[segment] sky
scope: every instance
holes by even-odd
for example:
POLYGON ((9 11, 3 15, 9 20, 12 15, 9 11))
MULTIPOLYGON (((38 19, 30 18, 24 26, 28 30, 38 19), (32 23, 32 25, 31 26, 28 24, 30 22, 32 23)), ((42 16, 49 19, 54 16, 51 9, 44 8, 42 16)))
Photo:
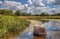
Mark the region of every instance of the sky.
POLYGON ((4 9, 13 10, 20 10, 24 12, 35 14, 41 14, 43 12, 51 14, 58 13, 60 12, 60 0, 0 0, 0 9, 4 9))

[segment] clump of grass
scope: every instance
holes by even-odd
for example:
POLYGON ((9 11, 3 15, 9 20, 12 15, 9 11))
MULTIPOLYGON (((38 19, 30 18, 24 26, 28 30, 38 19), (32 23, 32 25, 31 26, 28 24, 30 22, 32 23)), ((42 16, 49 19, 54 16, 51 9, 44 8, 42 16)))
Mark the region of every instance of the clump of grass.
MULTIPOLYGON (((13 35, 17 35, 18 34, 22 31, 28 26, 30 22, 24 19, 19 18, 16 16, 0 16, 0 38, 3 37, 3 39, 5 34, 5 38, 7 35, 8 34, 9 34, 13 36, 13 35)), ((6 39, 7 39, 8 38, 6 38, 6 39)))

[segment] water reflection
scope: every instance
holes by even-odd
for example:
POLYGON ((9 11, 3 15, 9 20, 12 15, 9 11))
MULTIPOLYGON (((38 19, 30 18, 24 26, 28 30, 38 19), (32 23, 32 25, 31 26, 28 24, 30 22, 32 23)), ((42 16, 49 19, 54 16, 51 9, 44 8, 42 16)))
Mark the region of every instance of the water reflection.
POLYGON ((31 23, 28 28, 23 31, 22 34, 19 35, 15 38, 13 39, 33 39, 33 32, 31 30, 33 25, 34 26, 36 24, 32 23, 31 23))
POLYGON ((44 24, 46 27, 47 35, 46 39, 60 39, 60 22, 52 21, 48 21, 50 22, 45 22, 44 24))
MULTIPOLYGON (((45 21, 43 22, 41 21, 40 25, 44 25, 46 29, 47 33, 47 35, 45 39, 60 39, 60 22, 52 21, 45 21)), ((29 27, 23 31, 24 32, 20 35, 19 35, 15 38, 13 39, 34 39, 33 32, 32 32, 29 30, 33 27, 32 26, 36 25, 33 23, 31 23, 29 27)))

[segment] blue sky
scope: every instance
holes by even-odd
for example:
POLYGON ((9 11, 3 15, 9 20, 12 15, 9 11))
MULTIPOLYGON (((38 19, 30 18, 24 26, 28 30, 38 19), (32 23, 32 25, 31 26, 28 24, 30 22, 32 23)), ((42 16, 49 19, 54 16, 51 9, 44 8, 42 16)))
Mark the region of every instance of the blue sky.
MULTIPOLYGON (((26 4, 28 0, 9 0, 7 1, 12 1, 21 2, 22 4, 26 4)), ((49 4, 45 2, 47 1, 43 0, 42 2, 46 5, 44 6, 48 6, 52 8, 53 6, 53 4, 49 4)), ((4 1, 5 0, 0 0, 0 1, 4 1)))
POLYGON ((31 13, 41 13, 41 12, 49 12, 49 15, 50 13, 54 13, 52 12, 53 10, 54 12, 59 12, 60 9, 60 1, 59 0, 7 0, 7 1, 6 0, 0 0, 0 7, 1 9, 11 9, 11 10, 17 10, 18 9, 22 11, 30 13, 31 12, 31 13), (57 8, 54 7, 57 7, 57 8), (4 1, 4 3, 3 2, 4 1), (58 8, 58 9, 57 9, 58 8))
MULTIPOLYGON (((23 4, 27 3, 27 0, 10 0, 8 1, 12 1, 21 2, 23 4)), ((0 0, 0 1, 4 1, 5 0, 0 0)))
MULTIPOLYGON (((52 8, 55 6, 52 4, 48 4, 45 0, 41 1, 46 5, 44 6, 50 6, 48 7, 52 8)), ((13 0, 11 1, 21 2, 22 4, 26 4, 27 2, 27 0, 13 0)))
POLYGON ((23 4, 27 3, 27 0, 13 0, 11 1, 21 2, 23 4))
MULTIPOLYGON (((41 1, 46 5, 44 6, 50 6, 48 7, 53 8, 54 6, 54 5, 50 3, 49 5, 45 0, 41 1)), ((13 0, 11 1, 21 2, 22 4, 26 4, 28 0, 13 0)))

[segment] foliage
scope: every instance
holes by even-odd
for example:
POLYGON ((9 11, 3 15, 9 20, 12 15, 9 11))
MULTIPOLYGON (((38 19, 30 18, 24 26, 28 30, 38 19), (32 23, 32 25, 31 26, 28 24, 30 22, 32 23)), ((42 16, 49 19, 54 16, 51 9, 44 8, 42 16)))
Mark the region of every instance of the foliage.
POLYGON ((5 33, 11 32, 15 34, 17 34, 17 33, 22 31, 22 30, 28 26, 29 23, 30 22, 24 19, 19 18, 15 16, 0 16, 0 36, 5 33))
POLYGON ((0 14, 5 15, 13 15, 13 12, 11 10, 7 10, 4 9, 0 10, 0 14))
POLYGON ((12 10, 9 10, 1 9, 0 12, 1 15, 10 15, 21 16, 60 16, 60 13, 49 14, 44 12, 43 12, 40 14, 33 14, 33 15, 30 13, 25 12, 21 12, 21 10, 16 10, 14 14, 12 10))
POLYGON ((21 11, 20 10, 16 10, 15 13, 16 16, 20 16, 21 15, 21 11))
POLYGON ((15 13, 16 16, 27 16, 31 15, 31 13, 23 12, 19 11, 21 10, 16 10, 15 13))
POLYGON ((57 14, 53 14, 50 16, 60 16, 60 13, 55 13, 57 14))

